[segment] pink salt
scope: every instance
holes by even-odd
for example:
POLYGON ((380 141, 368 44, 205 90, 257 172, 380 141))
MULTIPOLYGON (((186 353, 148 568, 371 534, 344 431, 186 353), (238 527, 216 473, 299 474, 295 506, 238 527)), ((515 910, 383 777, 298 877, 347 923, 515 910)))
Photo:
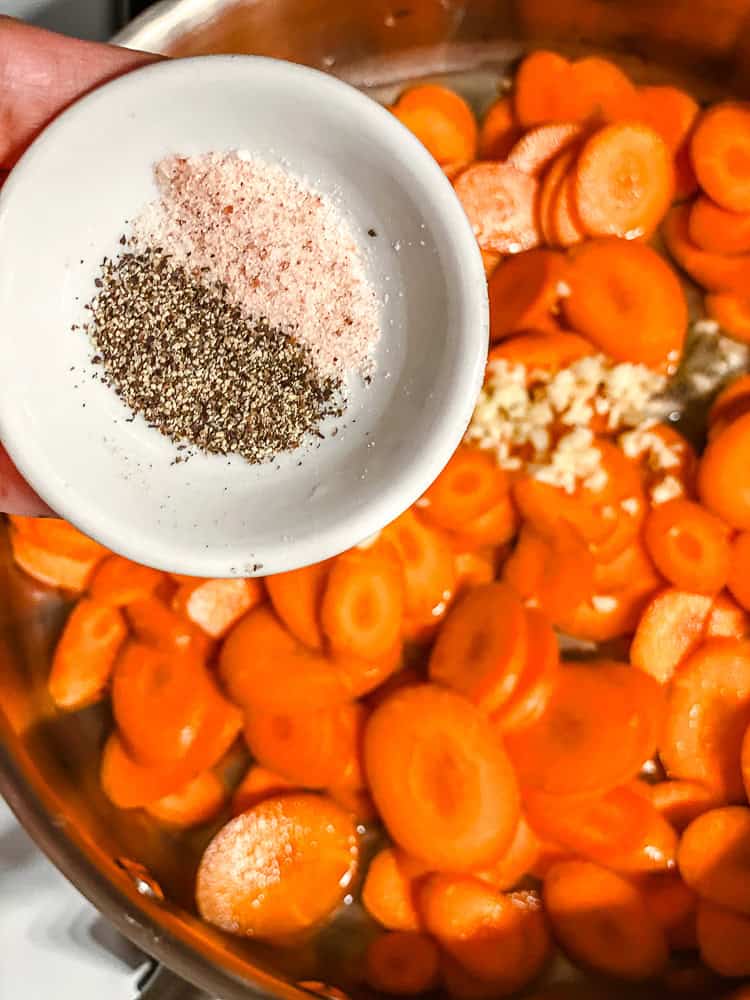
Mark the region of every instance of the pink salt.
POLYGON ((160 246, 186 268, 226 284, 228 297, 254 319, 262 319, 309 346, 321 371, 339 375, 350 369, 366 376, 372 369, 372 351, 380 335, 379 311, 374 291, 368 281, 364 263, 349 226, 331 200, 282 167, 241 152, 190 157, 169 157, 156 164, 155 175, 162 200, 151 205, 134 224, 134 241, 137 246, 160 246))

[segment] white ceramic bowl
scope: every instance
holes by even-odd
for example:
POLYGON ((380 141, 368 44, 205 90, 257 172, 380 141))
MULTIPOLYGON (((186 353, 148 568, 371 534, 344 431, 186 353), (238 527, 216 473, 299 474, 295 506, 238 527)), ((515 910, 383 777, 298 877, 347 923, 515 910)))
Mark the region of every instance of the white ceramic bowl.
POLYGON ((447 179, 423 147, 390 113, 353 88, 322 73, 282 61, 243 56, 218 56, 158 63, 111 82, 75 104, 44 131, 15 168, 0 195, 0 437, 23 475, 54 510, 106 546, 135 560, 176 572, 208 576, 264 575, 299 567, 338 553, 378 531, 408 507, 435 478, 461 440, 480 387, 487 348, 486 282, 472 231, 447 179), (82 318, 102 256, 116 254, 125 222, 156 196, 151 165, 171 152, 187 155, 235 149, 248 149, 267 159, 281 160, 338 201, 366 255, 371 279, 382 300, 383 331, 373 384, 353 394, 342 431, 319 445, 262 467, 216 456, 199 456, 174 465, 175 446, 139 418, 134 421, 112 390, 93 379, 88 336, 70 328, 82 318))

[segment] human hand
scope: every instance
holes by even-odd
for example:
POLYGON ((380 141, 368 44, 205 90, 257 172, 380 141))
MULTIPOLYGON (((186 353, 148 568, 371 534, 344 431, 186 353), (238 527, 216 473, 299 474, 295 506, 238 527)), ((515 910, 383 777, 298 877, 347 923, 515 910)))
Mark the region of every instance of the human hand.
MULTIPOLYGON (((70 39, 0 16, 0 186, 9 171, 38 133, 61 111, 79 97, 103 83, 159 57, 112 46, 70 39)), ((51 513, 48 507, 25 482, 0 444, 0 512, 33 516, 51 513)), ((12 377, 12 373, 3 373, 5 377, 12 377)))

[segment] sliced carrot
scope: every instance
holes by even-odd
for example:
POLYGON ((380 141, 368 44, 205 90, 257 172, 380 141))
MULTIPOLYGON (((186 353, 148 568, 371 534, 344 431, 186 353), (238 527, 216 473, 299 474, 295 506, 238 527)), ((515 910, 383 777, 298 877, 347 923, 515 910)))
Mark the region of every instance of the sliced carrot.
POLYGON ((449 88, 432 84, 411 87, 401 95, 394 110, 395 115, 412 129, 440 163, 469 162, 476 158, 478 134, 477 123, 471 108, 461 96, 449 88))
POLYGON ((296 570, 267 577, 265 581, 268 592, 275 611, 283 623, 293 636, 313 650, 320 650, 324 647, 320 624, 320 611, 331 565, 330 560, 296 570))
POLYGON ((527 651, 526 620, 522 604, 514 590, 506 584, 499 582, 478 587, 465 594, 450 611, 439 633, 430 658, 429 671, 431 680, 462 693, 484 711, 490 713, 502 707, 513 694, 526 663, 527 651))
POLYGON ((404 571, 394 546, 382 540, 365 549, 352 549, 337 558, 331 568, 321 608, 321 622, 323 631, 335 653, 354 656, 367 660, 376 660, 388 653, 398 641, 402 630, 405 602, 404 571))
POLYGON ((576 162, 574 204, 584 231, 592 236, 616 236, 631 239, 649 235, 655 230, 668 210, 674 194, 674 169, 670 150, 660 135, 648 126, 630 121, 608 125, 596 132, 585 142, 576 162))
POLYGON ((713 292, 731 292, 741 295, 747 294, 747 290, 750 285, 750 254, 727 255, 710 253, 697 247, 691 240, 689 232, 689 221, 690 207, 688 203, 672 207, 666 218, 662 231, 665 244, 669 252, 679 266, 697 283, 713 292))
POLYGON ((539 177, 559 154, 577 140, 582 131, 581 125, 573 122, 538 125, 526 131, 513 146, 507 158, 508 163, 522 172, 539 177))
POLYGON ((612 559, 605 561, 597 560, 594 572, 594 593, 616 595, 619 591, 628 589, 634 584, 643 583, 644 587, 653 587, 658 577, 652 562, 641 541, 636 539, 612 559))
POLYGON ((735 339, 750 344, 750 297, 745 297, 729 293, 715 293, 706 295, 705 300, 705 307, 708 316, 718 322, 724 332, 735 339))
MULTIPOLYGON (((538 202, 538 217, 540 229, 546 243, 552 246, 558 245, 559 237, 556 215, 558 208, 558 197, 561 186, 569 176, 580 148, 580 142, 564 149, 551 163, 541 179, 538 202)), ((567 245, 563 240, 560 245, 567 245)))
POLYGON ((621 663, 600 662, 583 664, 566 664, 562 666, 544 713, 536 723, 520 731, 506 733, 506 747, 516 768, 521 787, 553 795, 582 795, 606 792, 634 776, 654 751, 663 709, 663 694, 658 684, 649 677, 621 663))
POLYGON ((746 914, 750 914, 750 810, 745 806, 726 806, 707 811, 692 821, 682 835, 678 860, 680 872, 685 882, 703 898, 746 914))
POLYGON ((464 524, 460 532, 454 532, 452 538, 454 547, 478 548, 488 546, 497 547, 510 542, 519 529, 519 517, 510 494, 506 494, 485 513, 464 524))
POLYGON ((695 593, 716 594, 726 585, 730 573, 731 555, 728 529, 722 521, 697 503, 675 498, 652 509, 646 520, 644 531, 645 544, 656 566, 663 575, 677 587, 695 593))
POLYGON ((181 789, 166 796, 147 806, 148 813, 165 825, 181 828, 199 826, 212 820, 221 809, 226 801, 227 793, 224 784, 214 772, 209 770, 202 772, 190 781, 181 789))
POLYGON ((698 945, 701 957, 707 966, 724 977, 745 977, 750 975, 750 916, 701 900, 698 905, 696 922, 698 945))
POLYGON ((340 903, 354 876, 358 861, 358 837, 352 817, 324 796, 297 794, 268 799, 232 820, 212 839, 202 858, 196 879, 196 900, 200 914, 207 922, 232 933, 263 939, 275 939, 304 931, 324 921, 340 903), (243 865, 243 878, 237 878, 237 858, 253 858, 253 863, 243 865))
POLYGON ((454 454, 446 466, 418 503, 419 514, 432 524, 448 531, 460 532, 465 524, 479 518, 504 499, 508 492, 508 481, 505 473, 487 453, 463 445, 454 454))
POLYGON ((519 817, 518 798, 514 773, 489 724, 468 700, 449 690, 430 684, 398 690, 374 711, 365 729, 364 760, 371 793, 387 829, 398 845, 425 864, 457 870, 477 869, 493 862, 512 840, 519 817))
POLYGON ((666 968, 668 953, 665 933, 638 888, 615 873, 587 861, 569 861, 553 866, 544 880, 543 899, 555 935, 572 958, 602 973, 633 981, 649 980, 666 968))
POLYGON ((431 990, 438 984, 440 955, 437 945, 429 936, 411 931, 395 931, 377 937, 368 945, 365 957, 365 978, 372 988, 382 993, 399 996, 415 996, 431 990))
POLYGON ((366 711, 360 704, 348 704, 299 713, 273 713, 252 708, 246 713, 244 733, 249 749, 254 757, 262 766, 300 787, 319 788, 352 782, 361 787, 362 783, 360 756, 360 746, 366 711))
POLYGON ((520 135, 520 127, 515 117, 512 100, 508 97, 503 97, 494 102, 487 111, 480 129, 478 154, 480 159, 489 160, 505 160, 512 147, 520 135))
POLYGON ((670 937, 671 944, 671 932, 678 930, 696 914, 697 898, 695 892, 688 887, 677 872, 651 874, 639 880, 638 884, 645 897, 649 909, 670 937))
POLYGON ((486 546, 475 550, 473 546, 467 550, 463 549, 455 553, 456 587, 457 595, 473 587, 492 582, 495 577, 495 550, 486 546))
POLYGON ((278 796, 292 790, 295 786, 284 778, 257 764, 253 764, 248 769, 242 780, 233 793, 231 809, 233 816, 249 810, 265 799, 278 796))
POLYGON ((351 783, 345 783, 329 787, 325 790, 327 795, 337 804, 354 816, 358 825, 368 825, 378 821, 377 811, 368 790, 351 783))
POLYGON ((394 545, 403 565, 405 585, 405 613, 412 623, 420 625, 436 623, 443 617, 456 591, 456 574, 454 554, 446 538, 437 530, 421 522, 412 510, 408 510, 384 530, 383 537, 394 545))
POLYGON ((569 366, 575 361, 595 353, 595 348, 591 342, 577 334, 562 330, 554 333, 535 331, 514 335, 502 341, 490 349, 489 362, 502 360, 512 364, 524 364, 528 371, 539 370, 554 375, 561 369, 569 366))
POLYGON ((264 593, 261 583, 255 579, 208 579, 189 584, 182 584, 173 598, 173 608, 204 631, 208 635, 215 639, 221 638, 245 613, 262 601, 264 593))
POLYGON ((563 154, 563 161, 559 168, 561 176, 552 194, 547 224, 552 237, 553 245, 567 248, 575 246, 586 238, 586 233, 579 215, 576 198, 576 170, 580 149, 577 147, 563 154))
POLYGON ((113 555, 103 560, 95 571, 89 586, 89 594, 97 602, 115 607, 121 607, 151 597, 164 579, 164 574, 158 571, 131 561, 120 556, 113 555))
POLYGON ((390 930, 417 931, 422 925, 416 906, 416 891, 419 879, 427 873, 425 867, 397 848, 382 848, 371 861, 362 889, 362 904, 369 914, 383 926, 390 930))
POLYGON ((419 904, 425 927, 448 953, 472 976, 485 982, 493 983, 498 991, 510 993, 522 988, 539 974, 550 956, 551 942, 539 899, 531 893, 498 894, 492 887, 473 877, 442 874, 434 874, 425 879, 419 890, 419 904))
POLYGON ((716 792, 699 782, 684 780, 667 780, 645 786, 653 804, 676 830, 681 831, 698 816, 719 804, 716 792))
MULTIPOLYGON (((632 477, 630 496, 620 498, 618 502, 602 508, 602 514, 608 516, 613 528, 606 539, 589 544, 589 551, 599 565, 609 563, 639 543, 647 508, 647 502, 645 492, 641 484, 632 477)), ((653 579, 655 571, 652 561, 644 548, 637 561, 640 579, 653 579)), ((637 577, 633 576, 626 583, 635 583, 637 577)))
POLYGON ((333 660, 312 650, 291 635, 267 608, 260 607, 253 610, 231 630, 222 647, 219 659, 219 672, 232 700, 244 708, 256 708, 273 712, 302 712, 344 703, 351 700, 351 695, 333 660))
POLYGON ((699 111, 699 106, 692 96, 682 89, 669 85, 648 85, 638 88, 638 119, 648 125, 660 134, 671 151, 675 154, 681 149, 692 129, 699 111))
POLYGON ((570 853, 626 874, 667 871, 675 866, 678 839, 675 831, 649 800, 627 786, 620 786, 598 797, 561 803, 560 798, 536 792, 524 794, 524 805, 529 823, 541 838, 554 842, 570 853))
POLYGON ((369 658, 365 659, 349 654, 336 655, 331 658, 339 683, 348 694, 350 700, 361 697, 377 688, 390 678, 402 665, 403 644, 400 638, 392 647, 376 659, 369 658))
POLYGON ((575 100, 579 109, 579 116, 583 118, 593 118, 609 122, 616 122, 634 118, 637 114, 638 102, 637 90, 623 71, 612 62, 604 58, 592 56, 576 60, 571 67, 571 84, 575 100))
POLYGON ((83 557, 71 556, 51 551, 37 544, 30 533, 20 532, 16 527, 12 527, 10 533, 10 543, 14 562, 26 574, 41 583, 73 592, 79 592, 85 589, 93 573, 103 556, 97 553, 83 557))
POLYGON ((66 556, 75 561, 93 560, 95 556, 100 559, 108 555, 108 551, 104 546, 85 535, 68 522, 58 518, 38 518, 15 516, 10 515, 9 520, 18 533, 23 535, 37 547, 61 556, 66 556))
POLYGON ((700 185, 709 197, 720 206, 732 212, 750 212, 750 108, 745 104, 727 102, 714 106, 703 112, 695 128, 691 143, 692 162, 700 185))
POLYGON ((543 713, 554 687, 559 667, 559 654, 557 638, 547 617, 539 609, 527 608, 526 613, 526 660, 518 683, 511 696, 500 709, 492 714, 492 722, 502 733, 521 729, 534 723, 543 713))
POLYGON ((490 280, 488 288, 490 304, 490 333, 492 341, 497 341, 520 330, 533 328, 546 316, 550 315, 559 298, 558 285, 566 273, 568 267, 561 253, 544 249, 536 249, 505 259, 495 270, 490 280))
POLYGON ((741 532, 732 540, 730 556, 731 567, 727 584, 729 590, 740 605, 746 610, 750 611, 750 532, 741 532))
POLYGON ((744 801, 744 790, 740 765, 740 751, 744 734, 750 722, 750 641, 716 638, 708 640, 691 655, 673 678, 668 698, 668 705, 662 739, 659 746, 661 760, 669 776, 704 783, 728 802, 744 801))
POLYGON ((575 120, 576 112, 571 96, 571 65, 567 59, 551 51, 538 50, 526 56, 521 63, 516 75, 515 83, 514 106, 517 119, 526 127, 542 123, 575 120))
POLYGON ((694 171, 690 152, 691 134, 689 133, 681 147, 677 151, 674 157, 675 183, 675 191, 674 198, 675 202, 684 202, 698 193, 699 189, 698 181, 694 171))
MULTIPOLYGON (((717 596, 710 612, 706 626, 706 637, 714 637, 745 638, 750 635, 750 617, 745 609, 729 596, 723 593, 717 596)), ((730 574, 730 584, 732 579, 732 574, 730 574)))
POLYGON ((84 597, 72 610, 55 650, 47 686, 55 704, 61 709, 76 710, 96 702, 103 696, 118 654, 127 636, 127 628, 122 614, 114 608, 84 597))
POLYGON ((142 764, 158 766, 177 762, 185 755, 197 738, 210 702, 212 691, 210 679, 202 660, 193 654, 162 650, 131 641, 120 655, 114 669, 112 685, 112 708, 118 727, 129 752, 142 764))
POLYGON ((698 481, 699 496, 707 508, 734 528, 741 530, 750 530, 750 463, 746 460, 750 450, 750 412, 734 421, 710 440, 700 462, 698 481))
POLYGON ((642 244, 614 239, 588 241, 574 252, 569 278, 571 293, 563 302, 563 309, 570 324, 615 360, 662 366, 682 353, 688 322, 685 294, 675 273, 653 249, 642 244))
POLYGON ((731 423, 750 412, 750 373, 734 378, 723 387, 714 400, 708 413, 708 434, 710 439, 723 430, 731 423))
POLYGON ((726 210, 704 195, 700 195, 693 203, 689 213, 688 228, 690 238, 697 247, 710 253, 723 254, 742 254, 750 252, 750 213, 739 213, 726 210))
POLYGON ((454 188, 472 227, 481 249, 504 253, 517 253, 539 245, 540 237, 536 224, 535 209, 539 181, 506 163, 478 162, 468 167, 455 179, 454 188))
POLYGON ((677 484, 685 496, 692 497, 695 493, 698 465, 698 459, 693 447, 679 431, 669 425, 658 423, 644 431, 637 431, 632 435, 627 432, 620 437, 621 445, 628 455, 639 460, 644 486, 652 502, 656 503, 660 495, 660 489, 667 479, 671 485, 677 484))
POLYGON ((662 585, 661 578, 655 577, 651 583, 641 580, 636 580, 630 585, 620 588, 613 593, 596 593, 576 608, 565 618, 559 622, 559 627, 564 633, 577 639, 593 642, 605 642, 633 634, 636 630, 644 609, 655 593, 662 585))
POLYGON ((630 661, 632 665, 650 675, 663 684, 670 680, 679 666, 702 642, 712 606, 712 598, 708 595, 687 592, 674 588, 667 588, 656 595, 646 607, 640 620, 630 648, 630 661))
POLYGON ((157 597, 153 596, 130 604, 125 609, 126 617, 136 639, 143 644, 167 651, 186 652, 192 650, 196 655, 206 657, 211 650, 212 643, 205 633, 190 621, 175 612, 157 597))
POLYGON ((498 861, 489 868, 473 873, 478 878, 486 882, 498 890, 513 890, 533 868, 538 859, 541 847, 538 838, 523 816, 521 816, 512 842, 498 861))

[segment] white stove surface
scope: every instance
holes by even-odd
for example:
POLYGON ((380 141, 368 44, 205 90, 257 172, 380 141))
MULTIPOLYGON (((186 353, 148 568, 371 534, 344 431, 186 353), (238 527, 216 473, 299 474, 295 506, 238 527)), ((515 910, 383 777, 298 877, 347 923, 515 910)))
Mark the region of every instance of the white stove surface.
POLYGON ((0 798, 0 1000, 135 1000, 139 992, 137 983, 148 966, 148 960, 97 914, 96 910, 78 893, 40 852, 18 824, 4 802, 0 798))

